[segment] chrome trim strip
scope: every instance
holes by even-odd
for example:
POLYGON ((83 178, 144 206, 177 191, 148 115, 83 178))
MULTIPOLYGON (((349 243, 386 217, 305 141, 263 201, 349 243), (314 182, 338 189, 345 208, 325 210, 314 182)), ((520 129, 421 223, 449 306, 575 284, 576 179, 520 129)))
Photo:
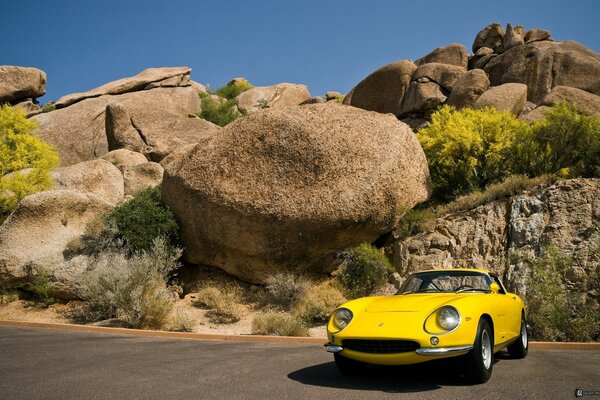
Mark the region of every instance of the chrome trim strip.
POLYGON ((343 347, 335 345, 329 344, 325 344, 324 347, 327 352, 334 353, 338 353, 342 351, 343 349, 343 347))
POLYGON ((460 353, 469 351, 473 349, 472 345, 467 346, 448 347, 444 348, 420 348, 416 350, 416 353, 420 355, 429 356, 447 355, 448 354, 460 353))

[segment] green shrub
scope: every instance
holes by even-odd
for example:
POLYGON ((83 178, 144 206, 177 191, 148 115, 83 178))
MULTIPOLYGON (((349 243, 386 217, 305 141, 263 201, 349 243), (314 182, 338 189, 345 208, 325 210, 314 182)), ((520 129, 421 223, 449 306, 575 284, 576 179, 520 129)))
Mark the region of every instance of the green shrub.
POLYGON ((33 274, 32 280, 25 285, 25 289, 31 292, 36 300, 40 301, 46 308, 57 301, 51 294, 54 286, 51 277, 50 273, 45 270, 40 268, 36 270, 33 274))
POLYGON ((252 322, 252 330, 253 334, 264 335, 287 336, 308 336, 308 330, 305 324, 298 318, 286 313, 274 312, 268 312, 257 315, 252 322))
POLYGON ((284 310, 291 310, 294 306, 305 294, 311 286, 311 282, 306 277, 290 272, 282 272, 268 277, 266 281, 266 288, 270 298, 271 303, 284 310))
POLYGON ((0 306, 5 305, 14 301, 18 300, 18 295, 17 291, 13 289, 7 288, 2 284, 0 282, 0 306))
POLYGON ((173 295, 167 286, 169 276, 180 266, 177 262, 181 254, 181 250, 169 248, 165 239, 159 237, 154 239, 149 250, 137 252, 130 256, 124 252, 109 252, 87 259, 87 272, 78 283, 78 295, 83 300, 82 317, 86 320, 100 320, 112 318, 118 318, 131 327, 146 329, 157 329, 162 327, 167 321, 173 306, 173 295))
POLYGON ((531 175, 550 174, 558 174, 567 177, 575 177, 579 176, 588 177, 600 176, 600 117, 580 113, 575 105, 567 103, 560 103, 548 109, 544 114, 544 118, 533 123, 530 136, 521 138, 520 142, 521 168, 531 175))
POLYGON ((338 306, 346 302, 346 299, 338 288, 330 282, 324 282, 310 288, 296 305, 294 314, 298 316, 307 324, 311 324, 326 323, 333 312, 338 306))
POLYGON ((482 191, 476 191, 460 197, 445 205, 438 206, 436 209, 437 215, 443 215, 450 212, 456 212, 470 210, 484 204, 521 193, 526 190, 539 186, 547 186, 556 182, 559 178, 554 175, 543 175, 538 177, 530 178, 524 175, 511 175, 501 182, 492 184, 487 187, 482 191))
POLYGON ((536 340, 557 341, 600 341, 600 321, 598 317, 598 310, 584 301, 585 293, 576 293, 567 289, 565 276, 567 269, 573 264, 573 259, 569 256, 561 254, 553 247, 548 247, 545 255, 531 264, 531 271, 526 298, 528 309, 528 315, 532 338, 536 340))
POLYGON ((337 278, 346 292, 347 297, 352 299, 367 296, 384 285, 387 281, 388 274, 393 272, 393 267, 383 252, 367 243, 363 243, 346 251, 343 255, 345 258, 338 272, 337 278))
POLYGON ((45 113, 53 111, 56 109, 56 106, 54 101, 51 101, 47 103, 42 107, 42 112, 45 113))
POLYGON ((428 208, 415 208, 417 209, 412 209, 402 216, 399 223, 398 230, 401 237, 406 237, 414 235, 422 232, 434 230, 437 215, 434 209, 428 208))
POLYGON ((169 245, 173 247, 181 247, 180 230, 174 214, 162 203, 161 197, 160 186, 139 191, 132 199, 121 204, 112 211, 106 218, 106 227, 100 231, 99 238, 103 239, 109 248, 115 239, 122 239, 125 245, 132 251, 149 250, 155 238, 159 236, 166 238, 169 245))
POLYGON ((210 322, 218 324, 227 324, 239 321, 243 315, 243 308, 241 304, 241 294, 238 288, 234 287, 219 287, 207 285, 199 290, 196 296, 195 305, 207 308, 210 310, 207 314, 210 322))
POLYGON ((229 100, 236 98, 240 94, 254 87, 246 80, 242 78, 238 78, 231 81, 226 85, 216 90, 216 94, 219 96, 229 100))
POLYGON ((223 99, 219 100, 215 99, 209 94, 200 94, 202 109, 199 115, 199 117, 222 127, 232 122, 238 118, 245 115, 239 111, 237 107, 237 101, 234 99, 223 99))
POLYGON ((0 110, 0 223, 14 210, 21 199, 30 194, 47 189, 52 183, 49 171, 59 164, 59 158, 55 149, 50 145, 41 141, 39 137, 31 133, 36 127, 35 123, 27 119, 22 111, 14 109, 8 105, 1 105, 0 110))
POLYGON ((501 181, 513 172, 513 150, 515 139, 528 129, 528 124, 518 120, 508 112, 501 112, 493 108, 477 110, 465 108, 459 111, 450 106, 443 106, 433 114, 431 123, 416 134, 427 157, 433 186, 433 199, 448 201, 459 195, 483 188, 489 184, 501 181))

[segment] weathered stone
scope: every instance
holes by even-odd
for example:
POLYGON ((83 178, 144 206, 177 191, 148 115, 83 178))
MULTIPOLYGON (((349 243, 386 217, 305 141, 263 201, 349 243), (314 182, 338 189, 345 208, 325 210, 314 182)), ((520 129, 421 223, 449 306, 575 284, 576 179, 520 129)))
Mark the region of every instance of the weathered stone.
POLYGON ((575 42, 562 42, 538 41, 521 46, 517 46, 502 54, 490 60, 483 68, 488 74, 492 86, 496 86, 506 83, 525 83, 528 87, 528 100, 537 103, 556 86, 566 86, 575 87, 600 96, 600 79, 589 79, 600 75, 600 54, 575 42))
POLYGON ((459 78, 466 73, 466 69, 455 65, 436 63, 431 63, 423 64, 416 69, 412 76, 412 80, 420 83, 419 79, 426 78, 430 81, 438 84, 446 90, 450 92, 459 78))
POLYGON ((539 106, 530 111, 524 111, 520 114, 518 119, 524 121, 529 122, 533 122, 541 119, 544 118, 545 112, 550 108, 546 106, 539 106))
POLYGON ((52 173, 54 182, 53 190, 70 190, 85 193, 92 193, 96 195, 105 202, 115 205, 121 201, 124 195, 124 185, 123 178, 119 169, 109 162, 102 159, 97 159, 84 162, 65 167, 55 169, 52 173))
POLYGON ((391 113, 395 115, 399 115, 401 110, 403 100, 411 79, 413 73, 417 68, 415 64, 408 60, 402 60, 384 66, 373 72, 359 83, 345 98, 344 104, 350 105, 367 110, 383 113, 391 113))
POLYGON ((249 114, 267 108, 276 108, 296 106, 310 98, 310 94, 306 85, 286 83, 281 83, 273 86, 259 87, 255 87, 243 92, 236 98, 240 111, 245 112, 249 114))
POLYGON ((475 53, 475 55, 480 57, 482 56, 489 55, 494 53, 494 51, 492 48, 486 47, 480 47, 475 53))
POLYGON ((187 67, 165 67, 163 68, 149 68, 132 77, 123 78, 106 84, 86 92, 69 94, 58 99, 55 104, 57 108, 62 108, 86 99, 98 97, 105 95, 115 95, 155 88, 150 84, 165 81, 165 86, 171 87, 180 86, 189 86, 191 68, 187 67))
POLYGON ((468 53, 466 49, 462 44, 457 43, 453 43, 447 46, 438 48, 425 56, 415 61, 416 66, 420 66, 429 63, 437 63, 453 65, 467 69, 468 59, 468 53))
POLYGON ((206 145, 199 144, 186 153, 169 156, 162 185, 163 200, 181 221, 187 261, 216 266, 245 280, 261 283, 270 274, 287 269, 323 268, 321 261, 340 250, 363 241, 370 242, 394 226, 401 212, 426 199, 430 192, 429 174, 423 152, 412 131, 392 115, 383 115, 337 104, 327 103, 280 109, 271 109, 250 115, 225 127, 220 134, 206 145))
POLYGON ((99 216, 109 212, 114 206, 101 200, 98 196, 69 190, 57 190, 37 193, 26 197, 20 202, 16 209, 0 227, 0 281, 7 286, 18 285, 32 280, 38 270, 43 270, 50 275, 54 285, 54 294, 66 298, 75 297, 74 278, 83 271, 66 262, 63 253, 67 244, 83 234, 88 223, 99 216))
POLYGON ((489 87, 489 80, 483 70, 479 69, 473 69, 459 78, 456 82, 453 89, 448 98, 447 103, 459 109, 466 107, 471 107, 476 101, 489 87))
POLYGON ((422 114, 435 109, 441 105, 446 101, 447 97, 442 91, 442 88, 434 82, 424 83, 411 82, 401 108, 400 116, 405 116, 412 113, 422 114))
POLYGON ((203 94, 208 93, 208 90, 206 86, 195 81, 191 80, 190 81, 190 86, 199 94, 203 94))
POLYGON ((472 46, 472 50, 475 54, 479 49, 483 47, 487 47, 495 50, 502 44, 504 33, 502 26, 498 23, 492 23, 480 31, 477 35, 472 46))
POLYGON ((576 104, 579 110, 589 114, 600 116, 600 96, 589 93, 583 90, 572 87, 564 86, 556 86, 543 98, 539 105, 544 106, 552 106, 564 101, 576 104))
POLYGON ((143 154, 147 159, 158 162, 178 147, 197 142, 203 138, 212 136, 220 131, 220 127, 208 121, 199 118, 194 115, 185 117, 174 116, 163 119, 148 119, 144 121, 130 116, 125 106, 118 103, 108 103, 106 110, 106 132, 109 150, 125 148, 143 154))
POLYGON ((25 113, 26 117, 30 117, 38 114, 42 112, 41 108, 38 104, 34 103, 32 99, 26 99, 14 105, 13 108, 22 110, 25 113))
POLYGON ((524 44, 524 36, 520 33, 522 29, 513 28, 510 22, 507 26, 506 33, 503 39, 503 47, 505 52, 512 48, 516 46, 524 44))
POLYGON ((469 69, 484 69, 485 65, 492 59, 497 56, 499 55, 497 54, 490 54, 480 57, 472 57, 469 62, 469 69))
POLYGON ((148 162, 147 158, 143 154, 125 149, 118 149, 109 152, 101 157, 103 159, 109 162, 115 166, 120 170, 123 171, 124 167, 133 166, 146 163, 148 162))
POLYGON ((529 43, 537 41, 547 40, 550 38, 551 34, 549 31, 540 29, 530 29, 526 34, 524 39, 525 43, 529 43))
POLYGON ((598 290, 597 276, 600 269, 600 260, 595 252, 600 239, 600 232, 597 228, 597 223, 600 219, 600 179, 574 179, 559 182, 546 188, 538 187, 519 195, 482 205, 472 210, 450 214, 436 220, 431 231, 406 238, 398 238, 389 242, 386 248, 396 269, 404 277, 410 272, 433 268, 451 267, 482 268, 489 269, 504 277, 509 289, 520 294, 525 294, 530 272, 531 261, 543 255, 551 245, 560 253, 572 256, 575 262, 568 268, 567 277, 571 281, 574 292, 587 294, 588 301, 598 303, 598 296, 593 296, 598 290))
POLYGON ((105 126, 105 108, 110 103, 120 103, 138 126, 142 127, 156 123, 167 123, 172 120, 187 119, 188 114, 194 114, 200 111, 200 101, 195 91, 189 87, 183 88, 160 88, 112 96, 107 95, 83 100, 66 108, 59 109, 31 117, 41 125, 36 133, 45 141, 55 146, 59 152, 62 165, 66 166, 100 157, 108 152, 108 145, 105 126))
POLYGON ((45 72, 38 69, 29 67, 11 66, 0 66, 0 104, 5 103, 13 103, 24 99, 42 97, 45 93, 46 76, 45 72))
POLYGON ((508 83, 495 87, 491 87, 478 98, 473 105, 474 108, 493 107, 501 111, 508 111, 517 116, 520 114, 524 107, 527 100, 527 85, 516 83, 508 83))
POLYGON ((162 181, 164 168, 160 164, 153 162, 146 162, 146 163, 130 166, 126 166, 123 168, 124 190, 126 196, 135 194, 142 190, 159 185, 162 181))

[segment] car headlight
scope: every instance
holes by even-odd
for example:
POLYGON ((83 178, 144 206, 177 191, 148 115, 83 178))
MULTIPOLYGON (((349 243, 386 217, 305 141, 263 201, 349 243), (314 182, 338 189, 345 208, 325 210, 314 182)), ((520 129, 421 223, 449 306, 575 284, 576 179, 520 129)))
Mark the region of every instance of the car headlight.
POLYGON ((458 312, 454 307, 449 306, 445 306, 436 311, 436 323, 442 330, 450 331, 454 329, 459 325, 460 321, 460 316, 458 312))
POLYGON ((347 327, 353 317, 353 313, 348 309, 344 308, 340 308, 334 312, 332 318, 332 322, 335 327, 340 331, 347 327))

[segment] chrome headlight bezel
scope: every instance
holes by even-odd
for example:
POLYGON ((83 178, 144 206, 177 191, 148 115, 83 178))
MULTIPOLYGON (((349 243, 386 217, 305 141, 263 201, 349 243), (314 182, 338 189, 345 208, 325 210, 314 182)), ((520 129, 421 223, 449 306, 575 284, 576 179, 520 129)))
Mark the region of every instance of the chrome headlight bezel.
POLYGON ((332 325, 336 328, 338 332, 344 329, 349 325, 352 320, 354 316, 351 310, 344 308, 338 308, 333 314, 331 318, 332 325))
POLYGON ((443 335, 454 331, 461 325, 462 319, 460 312, 454 307, 449 305, 440 307, 431 313, 425 320, 423 328, 427 333, 434 335, 443 335))

